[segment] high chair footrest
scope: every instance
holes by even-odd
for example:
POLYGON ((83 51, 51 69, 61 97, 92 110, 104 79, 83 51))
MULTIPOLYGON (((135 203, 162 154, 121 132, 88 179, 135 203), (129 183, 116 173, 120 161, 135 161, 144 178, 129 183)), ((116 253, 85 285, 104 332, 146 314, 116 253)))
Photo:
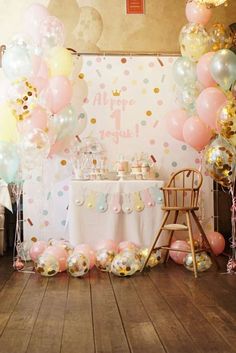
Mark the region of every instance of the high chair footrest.
POLYGON ((162 227, 163 230, 183 231, 186 230, 184 231, 188 230, 188 227, 186 225, 182 224, 169 224, 162 227))

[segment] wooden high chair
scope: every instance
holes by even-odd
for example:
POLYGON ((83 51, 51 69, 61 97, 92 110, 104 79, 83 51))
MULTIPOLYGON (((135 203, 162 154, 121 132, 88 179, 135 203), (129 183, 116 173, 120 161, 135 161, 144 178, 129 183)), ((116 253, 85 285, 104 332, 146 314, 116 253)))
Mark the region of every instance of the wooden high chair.
POLYGON ((197 267, 195 253, 203 250, 203 249, 195 250, 191 222, 191 216, 193 218, 202 237, 203 243, 208 247, 204 249, 205 250, 209 251, 213 260, 218 268, 218 263, 209 243, 205 233, 195 212, 199 209, 198 203, 199 193, 203 180, 202 174, 196 169, 189 168, 187 169, 180 170, 172 175, 166 186, 162 188, 164 200, 164 203, 162 209, 164 212, 164 216, 159 230, 150 249, 146 260, 141 270, 143 271, 156 244, 163 230, 170 231, 169 239, 167 245, 158 247, 157 249, 163 249, 167 250, 165 257, 165 262, 167 262, 172 238, 175 231, 187 231, 188 233, 190 245, 190 250, 184 252, 192 252, 193 266, 195 278, 197 278, 197 267), (184 214, 186 218, 186 224, 178 224, 177 221, 180 213, 184 214), (168 217, 173 213, 173 223, 169 224, 166 224, 168 217))

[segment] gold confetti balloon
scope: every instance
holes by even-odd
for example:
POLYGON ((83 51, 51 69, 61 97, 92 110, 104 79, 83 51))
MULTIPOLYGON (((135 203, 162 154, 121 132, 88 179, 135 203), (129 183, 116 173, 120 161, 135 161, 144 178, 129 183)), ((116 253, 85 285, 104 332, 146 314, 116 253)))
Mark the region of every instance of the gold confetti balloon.
MULTIPOLYGON (((204 251, 196 254, 196 258, 197 270, 199 272, 203 272, 207 270, 211 267, 212 263, 211 259, 208 254, 204 251)), ((191 253, 188 253, 184 260, 184 265, 188 270, 193 271, 194 271, 193 262, 193 258, 191 253)))
POLYGON ((230 49, 233 43, 233 38, 232 33, 230 29, 224 25, 220 23, 217 23, 212 25, 208 32, 209 33, 211 49, 210 47, 211 52, 212 51, 217 51, 221 49, 230 49))
POLYGON ((126 250, 116 255, 113 260, 111 266, 111 271, 113 274, 121 277, 130 276, 140 269, 141 265, 140 259, 137 253, 133 251, 126 250))
POLYGON ((36 106, 37 102, 37 89, 26 79, 21 79, 23 80, 18 80, 12 83, 12 86, 10 92, 10 106, 12 110, 12 112, 14 116, 18 121, 22 121, 28 117, 36 106))
POLYGON ((236 163, 235 150, 233 146, 229 144, 227 140, 222 137, 223 136, 218 135, 215 139, 211 141, 209 145, 205 148, 204 155, 205 166, 206 170, 211 177, 217 182, 225 187, 230 187, 234 181, 235 175, 235 169, 236 163))
POLYGON ((196 1, 198 4, 205 5, 209 8, 220 6, 220 5, 225 4, 226 7, 227 5, 227 0, 193 0, 196 1))
MULTIPOLYGON (((147 264, 146 267, 152 268, 158 265, 161 261, 161 250, 157 250, 156 252, 154 251, 152 252, 147 264)), ((141 262, 142 267, 148 255, 148 253, 149 249, 147 248, 143 249, 142 248, 139 252, 140 262, 141 260, 141 262)))
POLYGON ((51 277, 52 276, 56 275, 59 271, 59 263, 57 259, 52 255, 51 254, 43 253, 42 255, 38 257, 35 267, 35 270, 43 276, 51 277))
POLYGON ((208 34, 203 25, 199 24, 191 23, 186 24, 181 30, 179 37, 180 48, 181 50, 181 54, 186 57, 193 61, 198 61, 198 60, 201 56, 209 51, 210 47, 210 39, 208 34))
POLYGON ((67 270, 70 275, 74 277, 81 277, 88 273, 90 266, 90 262, 88 258, 88 257, 81 253, 73 253, 67 260, 67 270))
POLYGON ((221 108, 218 115, 217 124, 220 130, 220 133, 224 138, 228 140, 228 141, 232 146, 236 147, 236 101, 233 99, 227 101, 226 105, 221 108))
POLYGON ((104 248, 97 251, 96 254, 95 264, 98 269, 104 272, 110 272, 111 268, 111 264, 115 256, 115 252, 113 250, 109 250, 105 248, 104 248))

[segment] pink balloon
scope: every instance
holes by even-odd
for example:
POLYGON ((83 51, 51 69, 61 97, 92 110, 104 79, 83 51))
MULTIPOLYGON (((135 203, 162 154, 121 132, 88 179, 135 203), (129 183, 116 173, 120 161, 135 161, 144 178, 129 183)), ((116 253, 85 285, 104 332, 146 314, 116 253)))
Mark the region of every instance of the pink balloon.
POLYGON ((212 132, 210 128, 203 123, 197 116, 193 116, 195 117, 190 117, 185 123, 183 129, 183 131, 184 141, 189 145, 198 151, 201 151, 209 142, 212 136, 212 132))
POLYGON ((225 240, 222 234, 218 232, 214 232, 214 231, 206 234, 207 236, 207 238, 211 246, 213 253, 217 256, 223 252, 225 247, 225 240))
POLYGON ((38 257, 46 250, 47 246, 47 242, 43 241, 38 241, 34 243, 33 244, 29 251, 30 258, 31 258, 33 262, 36 262, 38 257))
POLYGON ((64 271, 67 269, 67 261, 68 255, 66 251, 63 247, 54 245, 50 246, 45 250, 45 253, 53 255, 58 261, 59 263, 59 272, 63 272, 64 271))
POLYGON ((176 240, 176 241, 171 243, 171 249, 174 249, 178 251, 176 251, 170 250, 169 254, 172 260, 178 264, 183 264, 185 258, 187 254, 187 252, 181 252, 177 250, 186 250, 184 251, 190 250, 190 247, 186 241, 182 240, 176 240))
POLYGON ((217 113, 219 109, 222 105, 226 103, 226 97, 223 92, 218 89, 219 88, 210 87, 203 90, 198 97, 196 101, 196 109, 200 119, 213 129, 217 129, 217 113))
POLYGON ((29 34, 35 41, 36 42, 38 42, 39 38, 39 30, 41 22, 47 17, 49 16, 49 13, 46 7, 42 5, 36 3, 31 5, 26 9, 26 10, 24 14, 24 22, 23 20, 25 33, 29 34))
POLYGON ((89 244, 80 244, 76 246, 74 250, 74 253, 82 253, 89 258, 90 262, 90 269, 92 269, 95 263, 96 256, 95 253, 89 244))
POLYGON ((32 74, 30 78, 30 83, 31 81, 32 85, 36 87, 38 91, 39 92, 47 87, 49 76, 49 71, 46 63, 40 56, 34 55, 32 58, 32 74))
POLYGON ((113 240, 109 239, 103 241, 97 246, 96 250, 103 249, 112 250, 116 252, 117 252, 118 248, 117 250, 117 246, 116 244, 113 240))
POLYGON ((199 24, 206 25, 209 21, 212 15, 212 10, 203 5, 198 4, 193 1, 186 3, 186 6, 185 13, 189 22, 197 23, 199 24))
POLYGON ((127 249, 139 249, 139 247, 134 243, 130 241, 123 241, 119 243, 118 246, 118 252, 120 252, 127 249))
POLYGON ((166 116, 166 125, 168 133, 177 140, 184 141, 183 132, 183 126, 187 119, 188 119, 188 115, 186 111, 182 109, 175 109, 177 110, 170 111, 166 116))
POLYGON ((48 116, 46 112, 42 107, 38 106, 36 106, 33 110, 29 118, 27 119, 30 119, 31 123, 34 128, 38 128, 43 130, 46 129, 47 126, 48 116))
POLYGON ((54 114, 58 113, 61 110, 67 105, 69 104, 72 96, 72 86, 70 81, 67 77, 63 76, 55 76, 51 78, 50 77, 48 84, 48 86, 44 92, 42 92, 42 99, 45 101, 46 105, 51 111, 54 114))
POLYGON ((200 83, 206 87, 212 87, 217 85, 217 84, 213 78, 210 71, 210 65, 212 57, 215 55, 215 52, 211 52, 207 53, 202 56, 197 64, 197 78, 200 83))

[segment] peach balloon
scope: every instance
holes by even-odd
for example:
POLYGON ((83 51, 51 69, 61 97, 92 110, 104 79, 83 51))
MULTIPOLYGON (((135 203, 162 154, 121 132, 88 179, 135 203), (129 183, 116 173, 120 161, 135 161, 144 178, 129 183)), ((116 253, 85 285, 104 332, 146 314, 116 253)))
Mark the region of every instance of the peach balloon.
POLYGON ((90 261, 90 269, 92 269, 95 263, 96 256, 94 251, 90 245, 88 244, 78 244, 74 249, 74 253, 81 253, 88 257, 90 261))
POLYGON ((117 250, 117 246, 116 244, 113 240, 109 239, 103 241, 97 246, 96 250, 105 249, 109 250, 113 250, 113 251, 117 252, 118 248, 117 250))
POLYGON ((218 232, 213 231, 206 234, 208 240, 211 246, 213 253, 217 256, 223 252, 225 248, 225 240, 222 234, 218 232))
POLYGON ((208 87, 212 87, 217 85, 216 81, 213 78, 210 71, 210 65, 212 57, 215 55, 215 52, 211 52, 204 54, 199 60, 199 61, 197 64, 197 69, 196 67, 197 73, 197 78, 198 80, 203 86, 208 87))
POLYGON ((182 141, 184 141, 183 132, 183 127, 188 118, 188 115, 186 111, 182 109, 175 109, 177 110, 170 111, 166 116, 166 127, 169 134, 176 139, 182 141))
POLYGON ((178 264, 183 264, 185 258, 187 254, 187 252, 178 251, 179 250, 183 250, 185 251, 190 250, 190 246, 188 245, 186 241, 182 240, 176 240, 176 241, 171 243, 171 249, 175 249, 176 251, 170 250, 169 254, 172 260, 178 264))
POLYGON ((49 76, 49 71, 46 63, 40 56, 34 55, 32 59, 32 74, 29 80, 37 89, 38 91, 39 92, 45 88, 47 87, 49 76))
POLYGON ((123 241, 119 243, 118 246, 118 252, 120 252, 127 249, 139 249, 139 247, 134 243, 130 241, 123 241))
POLYGON ((194 1, 191 1, 186 4, 185 14, 189 22, 196 23, 204 25, 206 25, 209 21, 212 15, 212 10, 208 8, 204 5, 199 4, 194 1))
POLYGON ((183 127, 183 131, 184 141, 189 145, 198 151, 201 151, 209 142, 212 136, 212 134, 211 129, 202 122, 199 118, 195 116, 196 117, 190 117, 185 123, 183 127))
POLYGON ((70 81, 67 77, 63 76, 54 76, 49 79, 48 85, 44 92, 42 92, 41 100, 44 101, 45 104, 48 109, 50 109, 53 114, 56 114, 70 103, 72 96, 72 86, 70 81))
POLYGON ((31 247, 29 251, 30 258, 31 258, 33 262, 36 262, 38 257, 45 251, 48 245, 47 246, 47 242, 43 241, 36 241, 31 247))
POLYGON ((49 246, 45 251, 45 253, 52 255, 58 260, 59 264, 59 272, 62 272, 66 270, 67 268, 67 261, 68 255, 66 251, 66 250, 63 249, 63 247, 54 245, 56 246, 49 246))
POLYGON ((196 100, 196 109, 200 119, 206 124, 212 128, 215 129, 217 128, 217 114, 219 109, 222 105, 226 103, 226 97, 222 91, 217 88, 213 87, 208 87, 202 91, 196 100))

